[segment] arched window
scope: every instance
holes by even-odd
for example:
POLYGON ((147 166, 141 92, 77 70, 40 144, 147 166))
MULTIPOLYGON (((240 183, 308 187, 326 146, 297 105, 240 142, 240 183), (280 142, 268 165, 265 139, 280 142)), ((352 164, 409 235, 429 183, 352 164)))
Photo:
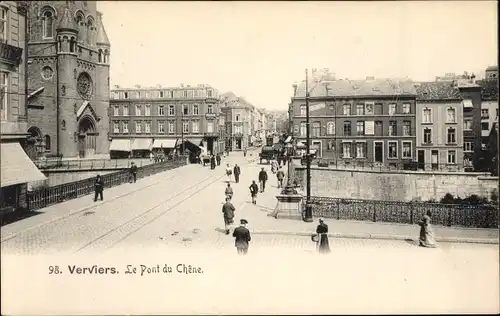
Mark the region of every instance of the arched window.
POLYGON ((98 62, 101 63, 103 62, 103 53, 101 49, 99 49, 98 52, 98 62))
POLYGON ((44 139, 45 143, 45 149, 46 151, 50 151, 51 149, 51 139, 49 135, 45 135, 44 139))
POLYGON ((334 135, 335 133, 335 123, 333 122, 328 122, 327 125, 327 134, 330 135, 334 135))
POLYGON ((43 38, 53 38, 53 34, 54 14, 51 8, 44 8, 42 12, 42 21, 43 29, 42 34, 43 38))
POLYGON ((87 41, 89 45, 93 45, 93 37, 94 23, 92 18, 88 18, 87 25, 87 41))
POLYGON ((107 63, 105 64, 109 63, 109 52, 110 51, 106 50, 104 52, 104 63, 107 63))
POLYGON ((70 52, 74 53, 76 49, 76 41, 75 37, 71 37, 70 42, 70 52))

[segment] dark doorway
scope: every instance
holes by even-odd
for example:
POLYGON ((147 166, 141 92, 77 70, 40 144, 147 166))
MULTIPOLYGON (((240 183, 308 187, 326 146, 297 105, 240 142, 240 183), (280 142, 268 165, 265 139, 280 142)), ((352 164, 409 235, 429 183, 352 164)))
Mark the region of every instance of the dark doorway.
POLYGON ((237 139, 236 142, 236 148, 237 150, 241 150, 242 148, 242 141, 241 139, 237 139))
POLYGON ((423 150, 418 150, 417 158, 418 164, 418 169, 423 170, 425 170, 425 151, 423 150))
POLYGON ((374 154, 375 152, 375 162, 383 163, 383 143, 381 142, 376 142, 375 145, 374 154))

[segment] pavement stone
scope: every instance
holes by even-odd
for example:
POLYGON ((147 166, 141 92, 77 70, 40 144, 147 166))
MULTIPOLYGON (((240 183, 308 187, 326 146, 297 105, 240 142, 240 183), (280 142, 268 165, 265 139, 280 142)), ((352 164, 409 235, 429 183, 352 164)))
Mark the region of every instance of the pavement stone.
MULTIPOLYGON (((316 222, 308 223, 302 221, 289 219, 276 219, 269 216, 274 210, 277 205, 276 195, 281 191, 277 188, 277 181, 274 175, 268 170, 268 175, 270 180, 267 185, 266 192, 260 193, 257 198, 257 206, 247 202, 242 213, 249 222, 249 229, 255 233, 272 234, 290 234, 309 235, 315 231, 317 224, 316 222)), ((324 219, 329 226, 331 237, 344 237, 357 238, 390 239, 402 240, 410 238, 413 239, 418 238, 419 230, 419 225, 413 225, 377 222, 369 222, 345 220, 324 219)), ((448 227, 433 225, 437 241, 446 242, 455 242, 488 243, 498 244, 499 240, 499 229, 484 229, 453 227, 448 227)), ((253 176, 248 178, 248 173, 242 175, 242 181, 250 183, 252 177, 255 178, 258 171, 261 166, 255 163, 246 169, 253 176)), ((266 169, 271 169, 267 166, 263 165, 266 169)), ((247 201, 250 201, 249 196, 247 201)))
MULTIPOLYGON (((111 198, 105 193, 107 201, 94 203, 91 196, 84 197, 49 207, 44 214, 2 227, 2 251, 13 252, 27 254, 45 253, 74 252, 89 244, 89 250, 105 248, 113 245, 116 241, 133 233, 138 228, 166 212, 175 219, 169 209, 185 203, 185 200, 200 202, 198 198, 190 198, 197 190, 206 188, 213 189, 210 183, 224 177, 224 167, 219 167, 215 170, 199 165, 191 165, 158 174, 145 179, 142 183, 138 182, 135 186, 127 184, 109 189, 115 191, 117 195, 115 199, 111 198), (148 187, 143 190, 128 190, 123 194, 123 188, 139 186, 148 187), (81 203, 84 209, 79 209, 79 213, 69 211, 73 207, 81 203)), ((228 158, 224 161, 230 163, 236 161, 244 164, 245 160, 238 156, 228 158)), ((187 217, 181 211, 177 217, 187 217)), ((213 193, 209 191, 207 197, 212 197, 213 193)))

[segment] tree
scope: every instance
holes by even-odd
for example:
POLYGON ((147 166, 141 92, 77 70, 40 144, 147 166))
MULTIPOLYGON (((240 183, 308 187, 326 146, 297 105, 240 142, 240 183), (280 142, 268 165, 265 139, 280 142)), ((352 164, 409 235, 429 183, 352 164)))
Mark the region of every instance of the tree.
POLYGON ((493 175, 498 175, 498 124, 494 122, 488 138, 488 143, 486 147, 487 151, 487 165, 489 170, 492 174, 493 175))

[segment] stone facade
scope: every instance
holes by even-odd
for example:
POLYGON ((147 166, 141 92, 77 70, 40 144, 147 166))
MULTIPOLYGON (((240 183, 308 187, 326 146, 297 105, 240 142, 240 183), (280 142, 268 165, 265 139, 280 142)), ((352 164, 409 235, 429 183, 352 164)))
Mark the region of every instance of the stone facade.
MULTIPOLYGON (((405 171, 391 172, 362 171, 358 170, 338 170, 312 167, 311 172, 311 195, 340 198, 346 198, 393 201, 410 201, 416 199, 426 201, 430 199, 439 200, 447 193, 464 198, 473 194, 484 197, 489 197, 492 191, 498 188, 498 177, 466 173, 434 173, 405 171)), ((305 168, 297 166, 296 171, 297 179, 302 188, 305 188, 305 168)))
MULTIPOLYGON (((28 44, 28 70, 29 106, 28 115, 29 131, 33 138, 41 141, 43 149, 42 155, 61 155, 65 157, 84 157, 107 156, 109 148, 109 68, 110 44, 103 25, 101 13, 96 10, 96 2, 84 1, 37 1, 32 4, 29 11, 30 38, 28 44)), ((40 142, 34 145, 39 148, 40 142)), ((36 153, 34 159, 41 153, 36 153)))
MULTIPOLYGON (((313 76, 313 80, 309 84, 310 127, 311 146, 316 147, 316 156, 336 163, 357 164, 382 164, 386 165, 397 164, 415 159, 415 105, 416 93, 412 81, 405 79, 401 80, 393 79, 339 80, 328 77, 317 78, 313 76)), ((306 130, 305 81, 298 85, 294 85, 294 94, 292 98, 291 107, 293 134, 299 141, 306 143, 306 130)))
POLYGON ((464 150, 472 153, 473 148, 470 143, 464 146, 463 139, 463 129, 472 129, 472 124, 468 121, 464 121, 463 116, 464 108, 467 104, 462 99, 459 89, 455 87, 449 82, 421 82, 416 84, 417 96, 417 110, 416 115, 417 133, 416 142, 418 169, 422 170, 463 171, 465 167, 473 167, 466 159, 464 162, 464 150))
POLYGON ((221 152, 224 147, 220 148, 219 140, 220 136, 219 120, 220 114, 219 94, 218 90, 209 85, 203 84, 195 86, 163 87, 159 86, 149 88, 137 86, 133 88, 122 88, 118 86, 114 87, 111 92, 110 119, 112 130, 110 135, 114 139, 134 139, 139 138, 176 140, 180 143, 182 139, 189 140, 197 145, 203 142, 209 153, 215 154, 221 152))
POLYGON ((18 7, 17 1, 2 1, 0 4, 2 29, 4 30, 1 35, 0 48, 1 52, 0 57, 1 84, 0 89, 0 101, 1 99, 0 114, 1 136, 2 140, 9 138, 17 141, 26 140, 27 134, 27 124, 25 95, 26 93, 26 81, 25 34, 26 30, 25 25, 25 7, 18 7))

